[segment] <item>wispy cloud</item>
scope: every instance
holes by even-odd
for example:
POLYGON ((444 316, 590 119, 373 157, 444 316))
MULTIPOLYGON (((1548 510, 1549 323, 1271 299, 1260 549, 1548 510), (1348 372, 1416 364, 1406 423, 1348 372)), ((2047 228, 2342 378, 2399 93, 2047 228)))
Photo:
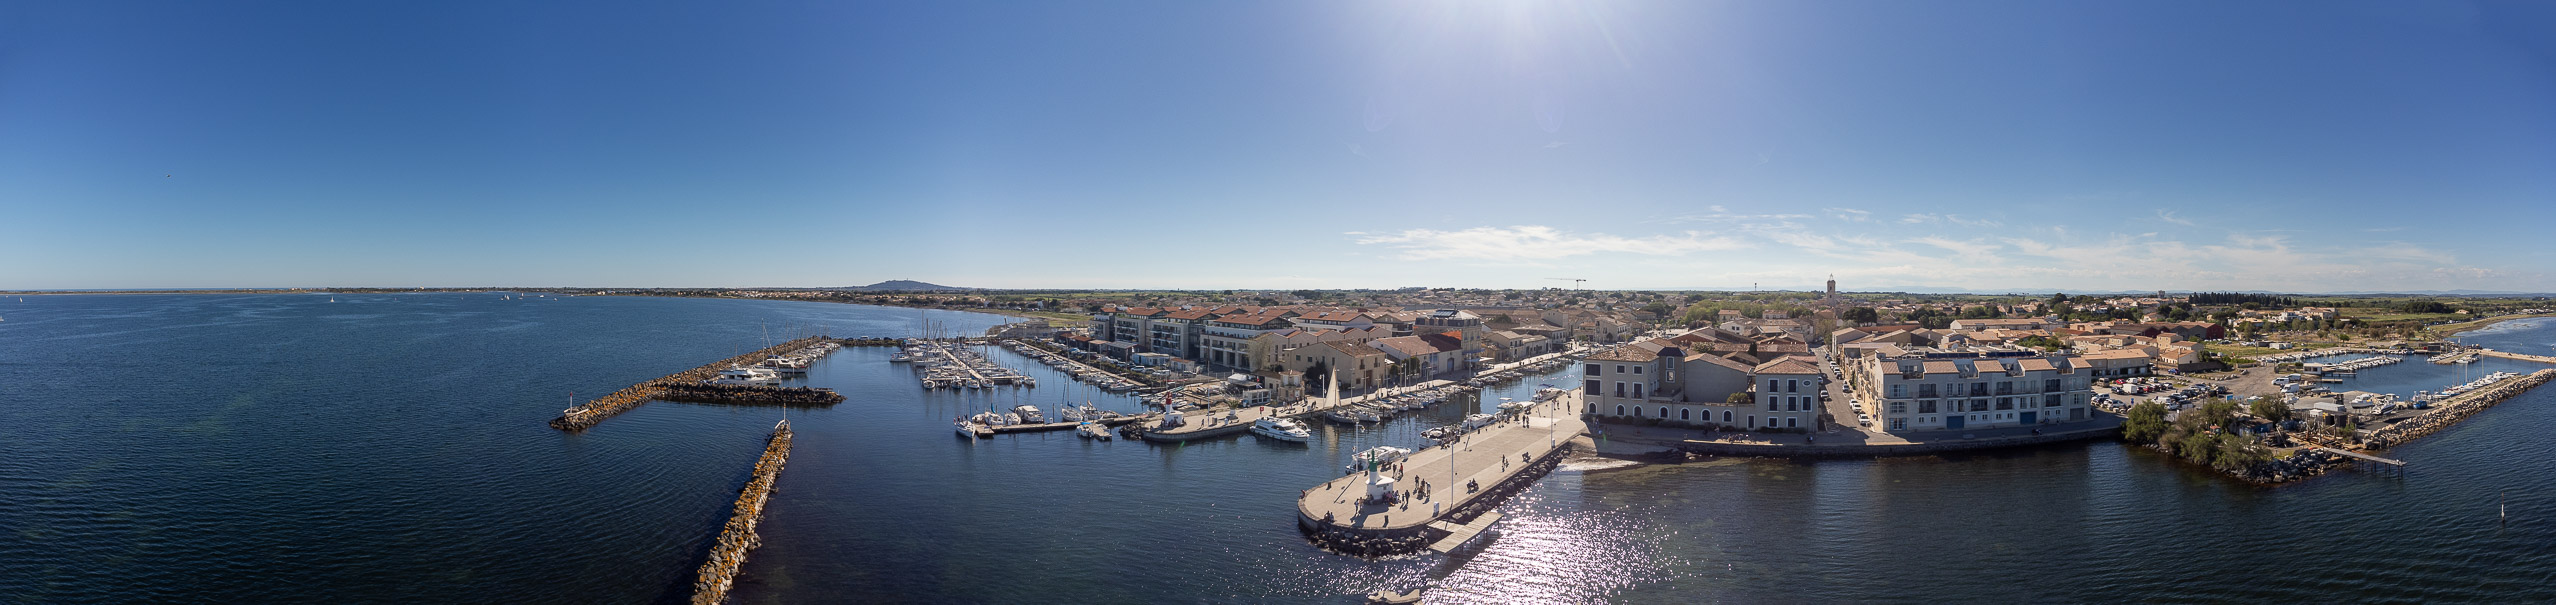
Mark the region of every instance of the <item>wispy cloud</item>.
POLYGON ((1873 214, 1869 211, 1851 208, 1831 207, 1822 209, 1829 217, 1841 220, 1856 222, 1871 222, 1873 214))
POLYGON ((1963 226, 1980 227, 2003 227, 2004 223, 1994 220, 1965 218, 1959 215, 1952 214, 1916 213, 1903 215, 1899 222, 1905 224, 1942 224, 1946 223, 1963 226))
POLYGON ((2169 210, 2160 209, 2156 211, 2157 219, 2166 222, 2186 226, 2197 226, 2194 221, 2176 216, 2175 213, 2169 210))
POLYGON ((1600 253, 1624 253, 1661 256, 1674 256, 1703 251, 1737 249, 1742 243, 1732 239, 1689 230, 1680 234, 1639 237, 1627 237, 1601 233, 1573 233, 1546 226, 1524 225, 1507 227, 1479 227, 1455 231, 1413 229, 1391 234, 1372 234, 1359 237, 1355 242, 1362 245, 1381 245, 1396 249, 1403 260, 1454 260, 1521 261, 1545 260, 1600 253))

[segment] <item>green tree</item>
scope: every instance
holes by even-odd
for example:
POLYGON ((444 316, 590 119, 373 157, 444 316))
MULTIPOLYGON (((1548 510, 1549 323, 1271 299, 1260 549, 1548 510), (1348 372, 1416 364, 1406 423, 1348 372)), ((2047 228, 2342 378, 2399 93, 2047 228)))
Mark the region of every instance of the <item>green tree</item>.
POLYGON ((2123 438, 2128 441, 2139 443, 2150 443, 2160 439, 2167 427, 2166 417, 2167 409, 2161 404, 2152 402, 2136 404, 2127 410, 2123 427, 2123 438))
POLYGON ((1853 322, 1868 324, 1878 323, 1880 320, 1877 310, 1871 307, 1864 307, 1860 306, 1848 309, 1840 318, 1853 322))

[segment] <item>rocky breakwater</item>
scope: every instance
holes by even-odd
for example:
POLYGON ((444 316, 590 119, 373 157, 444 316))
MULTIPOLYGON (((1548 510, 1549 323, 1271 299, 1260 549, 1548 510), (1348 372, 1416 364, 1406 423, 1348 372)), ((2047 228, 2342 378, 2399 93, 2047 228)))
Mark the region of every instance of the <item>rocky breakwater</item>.
POLYGON ((657 398, 661 400, 692 403, 807 406, 830 405, 842 402, 846 398, 830 389, 803 387, 781 387, 754 385, 728 385, 689 383, 665 385, 657 398))
POLYGON ((2368 432, 2363 435, 2364 447, 2372 449, 2386 448, 2434 433, 2487 408, 2542 384, 2556 377, 2556 370, 2539 370, 2528 375, 2499 382, 2484 388, 2461 394, 2435 405, 2434 410, 2416 418, 2368 432))
POLYGON ((734 506, 733 512, 697 574, 694 595, 691 602, 697 605, 711 605, 724 601, 749 551, 760 545, 756 527, 773 488, 774 483, 788 456, 793 436, 786 421, 777 424, 764 453, 758 461, 734 506))
POLYGON ((775 355, 800 349, 825 339, 815 336, 796 339, 766 348, 637 384, 562 411, 561 415, 548 423, 558 430, 576 431, 591 427, 612 416, 636 407, 659 397, 667 385, 700 382, 716 377, 722 370, 753 364, 775 355))

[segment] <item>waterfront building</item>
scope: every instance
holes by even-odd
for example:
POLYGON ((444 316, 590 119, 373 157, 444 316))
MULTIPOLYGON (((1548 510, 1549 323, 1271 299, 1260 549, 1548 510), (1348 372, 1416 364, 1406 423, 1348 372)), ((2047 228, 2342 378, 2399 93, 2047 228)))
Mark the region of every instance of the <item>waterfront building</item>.
POLYGON ((1318 366, 1328 371, 1330 376, 1337 378, 1337 384, 1344 390, 1361 391, 1380 387, 1388 377, 1393 359, 1384 351, 1366 344, 1334 341, 1280 351, 1274 356, 1285 370, 1310 373, 1318 366))
POLYGON ((1766 428, 1817 429, 1821 406, 1818 396, 1826 381, 1814 358, 1784 356, 1761 363, 1751 370, 1749 392, 1754 404, 1751 413, 1762 419, 1766 428))
MULTIPOLYGON (((1676 426, 1746 430, 1783 427, 1783 415, 1765 413, 1754 397, 1746 395, 1752 388, 1753 367, 1732 358, 1746 354, 1715 355, 1709 352, 1690 352, 1663 338, 1636 342, 1595 353, 1582 360, 1584 414, 1617 421, 1653 421, 1676 426)), ((1804 415, 1797 404, 1791 423, 1801 426, 1814 426, 1816 411, 1804 415)))
POLYGON ((1265 309, 1255 313, 1229 315, 1208 320, 1200 338, 1201 361, 1216 369, 1237 369, 1249 372, 1262 370, 1271 363, 1269 349, 1253 351, 1253 339, 1267 333, 1295 329, 1294 324, 1288 320, 1298 314, 1294 311, 1265 309))
POLYGON ((2070 355, 2002 345, 1978 345, 1953 347, 1911 347, 1883 346, 1865 349, 1862 357, 1846 356, 1840 360, 1849 376, 1849 389, 1875 419, 1876 427, 1890 433, 2041 425, 2087 419, 2094 372, 2088 360, 2070 355))
POLYGON ((1484 323, 1481 317, 1469 312, 1453 309, 1441 309, 1431 311, 1415 320, 1412 329, 1415 333, 1428 334, 1455 333, 1460 340, 1464 367, 1469 369, 1475 361, 1481 358, 1486 341, 1484 323))

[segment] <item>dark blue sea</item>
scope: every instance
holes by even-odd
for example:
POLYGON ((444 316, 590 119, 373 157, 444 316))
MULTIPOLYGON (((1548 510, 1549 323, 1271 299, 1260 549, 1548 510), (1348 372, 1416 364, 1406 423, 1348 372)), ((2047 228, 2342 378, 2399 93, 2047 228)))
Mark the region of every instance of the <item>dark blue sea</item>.
MULTIPOLYGON (((949 418, 989 407, 1074 401, 1132 411, 1133 400, 1096 392, 998 348, 991 355, 1039 378, 1037 389, 928 394, 885 350, 852 348, 821 361, 805 381, 844 392, 847 403, 788 413, 800 435, 736 594, 746 603, 1349 603, 1375 587, 1429 587, 1433 603, 1697 602, 2556 601, 2556 388, 2540 389, 2389 454, 2413 463, 2402 476, 2343 471, 2287 487, 2255 488, 2118 444, 2096 443, 1957 457, 1814 462, 1724 460, 1599 472, 1559 471, 1504 507, 1507 516, 1482 543, 1456 553, 1364 562, 1307 546, 1292 525, 1295 493, 1338 474, 1347 454, 1378 444, 1412 445, 1418 430, 1466 411, 1446 406, 1366 429, 1320 424, 1309 447, 1236 438, 1171 447, 1045 433, 968 442, 949 431, 949 418)), ((72 295, 0 298, 0 600, 27 602, 678 602, 781 409, 655 402, 573 435, 543 425, 569 402, 819 329, 837 335, 914 336, 923 321, 967 334, 1004 321, 1000 316, 803 302, 441 293, 382 295, 72 295)), ((2456 384, 2461 369, 2411 362, 2366 371, 2354 389, 2404 393, 2456 384)), ((2524 320, 2462 338, 2517 353, 2556 354, 2556 320, 2524 320)), ((2485 360, 2466 372, 2538 369, 2524 362, 2485 360)), ((1489 396, 1517 396, 1557 377, 1533 379, 1489 396)))

